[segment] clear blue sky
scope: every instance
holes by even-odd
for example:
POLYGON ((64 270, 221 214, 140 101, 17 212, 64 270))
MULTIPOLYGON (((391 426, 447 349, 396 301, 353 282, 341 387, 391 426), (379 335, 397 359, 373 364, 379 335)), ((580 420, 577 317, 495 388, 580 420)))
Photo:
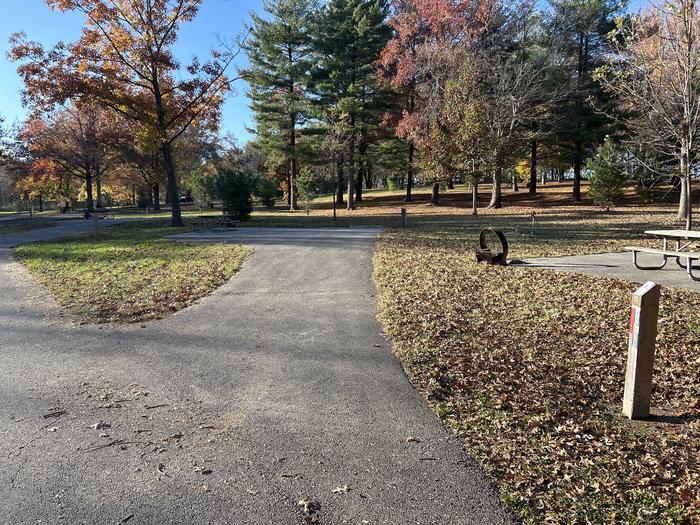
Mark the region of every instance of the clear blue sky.
MULTIPOLYGON (((10 124, 17 119, 22 120, 25 115, 20 98, 21 82, 16 73, 16 65, 7 59, 8 39, 11 34, 21 30, 25 31, 30 39, 39 41, 46 46, 51 46, 59 41, 75 41, 79 36, 83 18, 76 13, 63 13, 50 10, 43 0, 0 0, 2 4, 0 16, 0 110, 10 124)), ((217 44, 217 35, 230 39, 243 32, 244 25, 249 19, 249 11, 262 11, 262 0, 205 0, 198 16, 195 20, 182 26, 175 52, 184 64, 194 55, 206 58, 211 47, 217 44)), ((228 98, 224 107, 223 131, 233 133, 242 143, 250 138, 244 127, 252 125, 243 81, 234 85, 235 91, 228 98)), ((244 65, 243 56, 239 65, 244 65)))

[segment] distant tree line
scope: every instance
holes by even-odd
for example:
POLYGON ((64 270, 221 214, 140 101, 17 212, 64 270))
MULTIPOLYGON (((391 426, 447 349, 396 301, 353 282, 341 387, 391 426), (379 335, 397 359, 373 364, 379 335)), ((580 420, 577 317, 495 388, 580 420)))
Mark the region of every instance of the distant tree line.
POLYGON ((695 0, 674 0, 635 14, 615 0, 550 0, 546 3, 512 0, 265 0, 263 14, 253 14, 244 40, 219 46, 206 63, 196 59, 183 67, 172 52, 181 25, 193 19, 204 0, 129 1, 125 0, 46 0, 51 7, 84 13, 85 29, 77 42, 45 49, 22 34, 13 35, 10 55, 17 63, 31 117, 4 147, 5 173, 15 174, 15 191, 32 198, 49 196, 67 201, 83 196, 89 210, 110 200, 137 202, 158 209, 163 198, 172 205, 172 225, 182 225, 178 201, 184 192, 205 204, 213 199, 221 172, 232 173, 232 156, 243 157, 259 179, 252 185, 268 205, 280 193, 293 211, 312 193, 334 193, 336 202, 352 209, 363 200, 363 190, 379 186, 404 189, 406 201, 412 201, 414 183, 431 184, 433 204, 438 204, 440 188, 460 181, 471 184, 473 213, 477 213, 478 185, 491 185, 490 208, 502 207, 502 189, 507 180, 515 191, 523 181, 531 194, 537 193, 541 174, 571 175, 573 203, 581 202, 581 182, 586 172, 600 171, 592 196, 606 206, 618 204, 624 184, 633 181, 646 197, 657 184, 671 181, 679 194, 679 216, 692 225, 692 181, 697 165, 697 124, 700 113, 699 14, 695 0), (254 140, 242 150, 220 137, 221 107, 233 81, 245 78, 254 118, 254 140), (249 65, 237 71, 235 61, 240 52, 246 52, 249 65))

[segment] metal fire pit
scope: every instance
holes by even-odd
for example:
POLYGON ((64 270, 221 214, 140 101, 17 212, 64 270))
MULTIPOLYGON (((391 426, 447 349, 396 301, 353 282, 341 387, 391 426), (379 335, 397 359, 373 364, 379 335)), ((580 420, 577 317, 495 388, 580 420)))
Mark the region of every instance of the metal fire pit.
POLYGON ((476 251, 476 257, 478 263, 484 261, 489 264, 496 265, 507 265, 508 243, 503 231, 492 228, 485 228, 481 230, 479 238, 479 246, 476 251), (494 238, 500 245, 500 249, 494 250, 487 245, 487 238, 491 238, 492 242, 494 238))

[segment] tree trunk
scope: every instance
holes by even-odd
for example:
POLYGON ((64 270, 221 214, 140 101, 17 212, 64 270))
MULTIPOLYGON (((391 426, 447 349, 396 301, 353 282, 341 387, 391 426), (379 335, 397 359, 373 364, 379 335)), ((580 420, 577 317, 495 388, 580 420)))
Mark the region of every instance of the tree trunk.
POLYGON ((289 178, 289 199, 290 211, 294 211, 298 210, 298 193, 296 187, 297 173, 298 171, 297 160, 294 156, 291 161, 291 168, 289 178))
POLYGON ((364 161, 360 158, 358 166, 358 171, 355 183, 355 202, 362 202, 363 200, 362 196, 363 182, 365 175, 364 165, 364 161))
POLYGON ((153 199, 153 208, 156 212, 161 210, 160 201, 160 187, 158 183, 157 183, 152 186, 153 199))
MULTIPOLYGON (((291 122, 290 139, 291 157, 291 161, 289 183, 290 203, 289 201, 290 211, 296 211, 298 208, 298 198, 296 188, 296 183, 298 172, 298 166, 296 146, 296 121, 297 117, 295 113, 290 116, 291 122)), ((292 86, 291 92, 293 92, 293 84, 292 86)))
POLYGON ((95 182, 96 192, 96 206, 98 210, 104 207, 102 200, 102 193, 101 174, 99 170, 96 170, 95 182))
POLYGON ((337 161, 337 185, 336 189, 337 193, 336 198, 336 205, 341 207, 344 203, 344 162, 342 158, 337 161))
POLYGON ((452 180, 450 178, 447 183, 447 189, 453 190, 454 188, 454 184, 452 180))
POLYGON ((350 157, 349 170, 347 178, 347 207, 346 205, 347 210, 353 210, 354 208, 355 172, 354 174, 355 167, 353 155, 351 153, 350 157))
POLYGON ((529 194, 535 194, 537 190, 537 149, 538 145, 536 140, 532 140, 530 146, 531 159, 530 160, 530 175, 529 194))
POLYGON ((412 141, 409 144, 409 149, 408 164, 406 186, 406 193, 405 202, 412 202, 413 171, 414 155, 415 151, 415 147, 412 141))
POLYGON ((515 170, 512 170, 512 174, 511 187, 513 192, 519 192, 519 187, 517 174, 515 170))
POLYGON ((478 206, 478 183, 476 180, 472 181, 472 215, 476 216, 478 212, 477 210, 478 206))
POLYGON ((580 142, 576 142, 575 147, 576 155, 575 153, 574 168, 573 197, 573 202, 576 204, 581 203, 581 183, 582 161, 581 157, 582 149, 582 145, 580 142))
POLYGON ((162 145, 162 149, 167 177, 168 192, 171 200, 171 227, 183 227, 183 224, 179 199, 179 194, 175 171, 173 161, 171 154, 171 146, 169 142, 164 142, 162 145))
MULTIPOLYGON (((692 230, 693 224, 692 199, 691 182, 691 178, 690 176, 686 179, 686 183, 687 191, 686 189, 687 197, 687 202, 686 229, 688 230, 692 230)), ((688 259, 688 264, 692 263, 688 259)))
POLYGON ((495 209, 502 207, 501 176, 502 168, 498 167, 493 173, 492 194, 490 202, 487 208, 495 209))
POLYGON ((39 213, 44 211, 43 202, 43 195, 40 193, 38 196, 39 213))
POLYGON ((373 161, 369 160, 365 163, 365 188, 371 190, 374 186, 374 178, 372 173, 373 169, 372 162, 373 161))
POLYGON ((438 205, 439 203, 439 190, 440 184, 436 181, 433 185, 431 195, 431 201, 430 201, 432 205, 438 205))
POLYGON ((349 163, 348 184, 347 206, 347 210, 354 210, 354 197, 356 169, 355 156, 355 115, 351 114, 351 137, 349 145, 349 163))
POLYGON ((369 159, 365 164, 365 185, 366 189, 372 189, 374 186, 373 173, 373 163, 369 159))
POLYGON ((168 136, 168 131, 166 125, 166 113, 163 101, 157 69, 154 67, 151 80, 156 107, 156 113, 159 132, 163 141, 161 147, 167 179, 167 191, 166 195, 170 197, 171 211, 171 227, 184 227, 179 200, 179 193, 177 181, 171 149, 171 143, 164 138, 168 136))
POLYGON ((558 183, 562 183, 564 180, 564 171, 562 168, 558 168, 557 171, 557 181, 558 183))
POLYGON ((682 147, 680 159, 681 181, 681 192, 679 204, 679 219, 684 219, 686 223, 686 229, 692 229, 692 205, 691 182, 691 173, 690 164, 688 156, 688 152, 686 147, 682 147))
POLYGON ((90 168, 86 168, 86 178, 85 176, 86 184, 86 188, 87 200, 86 207, 88 213, 94 213, 93 188, 93 180, 92 173, 90 168))
POLYGON ((291 197, 291 173, 287 172, 287 185, 286 200, 286 204, 291 207, 292 198, 291 197))

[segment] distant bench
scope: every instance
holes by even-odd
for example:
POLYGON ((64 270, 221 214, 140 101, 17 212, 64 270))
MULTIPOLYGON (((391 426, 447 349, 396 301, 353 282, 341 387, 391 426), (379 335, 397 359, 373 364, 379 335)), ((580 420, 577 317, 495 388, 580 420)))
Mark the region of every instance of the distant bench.
POLYGON ((197 221, 190 223, 194 231, 208 231, 230 229, 234 230, 239 228, 240 224, 240 221, 229 215, 225 215, 221 216, 199 216, 197 221))
POLYGON ((116 215, 112 212, 109 211, 105 209, 97 209, 92 213, 91 218, 93 217, 97 219, 97 220, 114 219, 116 218, 116 215))

